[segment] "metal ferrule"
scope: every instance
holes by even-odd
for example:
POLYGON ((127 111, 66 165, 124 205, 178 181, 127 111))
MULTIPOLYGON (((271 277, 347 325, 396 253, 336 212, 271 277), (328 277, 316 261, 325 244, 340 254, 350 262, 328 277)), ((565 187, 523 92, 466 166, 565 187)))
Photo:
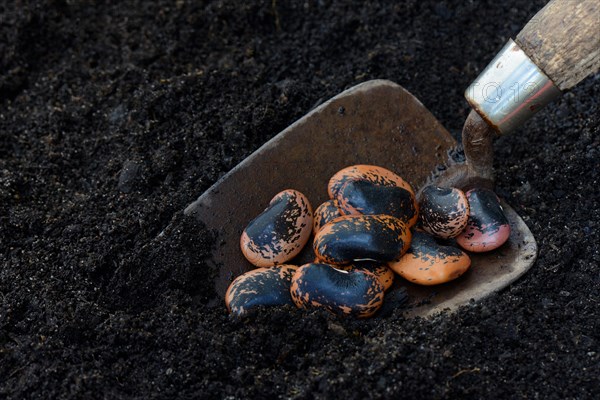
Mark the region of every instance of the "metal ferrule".
POLYGON ((465 91, 465 96, 471 107, 475 110, 492 126, 501 133, 509 132, 522 124, 551 101, 560 96, 561 92, 539 67, 533 62, 513 40, 509 38, 509 41, 480 75, 465 91))

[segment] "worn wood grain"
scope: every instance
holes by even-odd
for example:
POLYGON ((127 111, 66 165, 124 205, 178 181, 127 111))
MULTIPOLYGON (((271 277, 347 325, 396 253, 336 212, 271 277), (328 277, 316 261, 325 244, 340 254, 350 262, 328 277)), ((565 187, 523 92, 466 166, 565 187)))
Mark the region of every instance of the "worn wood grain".
POLYGON ((515 41, 536 64, 553 80, 560 90, 565 90, 572 87, 589 75, 597 71, 600 67, 600 0, 553 0, 534 16, 518 35, 515 41))

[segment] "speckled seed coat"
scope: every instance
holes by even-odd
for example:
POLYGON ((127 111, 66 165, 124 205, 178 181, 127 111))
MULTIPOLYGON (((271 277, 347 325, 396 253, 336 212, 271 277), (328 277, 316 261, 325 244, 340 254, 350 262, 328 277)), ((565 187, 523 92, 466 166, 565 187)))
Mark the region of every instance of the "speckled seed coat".
POLYGON ((314 244, 314 251, 318 258, 332 264, 347 264, 357 260, 391 261, 399 259, 408 248, 411 238, 411 234, 406 224, 394 217, 386 215, 351 215, 337 218, 324 226, 315 237, 314 244))
POLYGON ((291 280, 298 267, 291 265, 281 265, 281 266, 265 268, 259 268, 249 271, 238 277, 231 283, 225 295, 225 300, 228 311, 235 315, 242 315, 253 308, 260 306, 276 306, 288 304, 293 304, 290 294, 291 280))
POLYGON ((364 179, 352 179, 343 184, 339 190, 336 198, 337 198, 340 210, 347 215, 360 214, 371 215, 382 214, 391 215, 399 219, 411 227, 416 223, 418 216, 418 205, 414 194, 410 191, 404 188, 398 186, 384 185, 374 183, 364 179))
POLYGON ((337 198, 337 194, 342 185, 349 180, 361 179, 369 181, 376 184, 388 186, 397 186, 406 189, 414 195, 414 191, 409 183, 399 176, 391 171, 382 167, 370 165, 354 165, 345 168, 337 172, 330 180, 328 184, 328 192, 331 199, 337 198))
POLYGON ((419 217, 422 229, 434 236, 445 239, 457 237, 466 227, 469 215, 469 204, 466 196, 462 190, 455 188, 443 188, 435 186, 427 186, 421 191, 419 217))
POLYGON ((326 224, 334 219, 343 215, 339 207, 337 200, 334 199, 323 202, 314 212, 313 225, 313 233, 315 234, 326 224))
POLYGON ((353 271, 360 270, 365 271, 371 273, 376 276, 384 287, 386 291, 391 288, 393 284, 395 275, 393 271, 389 266, 385 263, 370 261, 358 261, 348 265, 336 266, 334 268, 342 269, 348 271, 353 271))
POLYGON ((350 315, 361 318, 372 316, 383 304, 384 294, 384 288, 376 277, 372 274, 363 270, 347 271, 338 270, 327 264, 311 264, 301 266, 292 278, 291 291, 291 296, 295 304, 300 308, 308 308, 321 307, 337 314, 350 315))
POLYGON ((413 283, 421 285, 435 285, 451 281, 457 278, 466 272, 469 268, 471 264, 470 257, 463 251, 455 247, 439 245, 434 238, 423 232, 414 232, 413 235, 411 245, 405 255, 398 262, 391 262, 388 264, 392 270, 404 278, 413 283))
POLYGON ((243 255, 253 264, 260 267, 271 266, 281 264, 290 260, 300 252, 307 242, 311 234, 313 219, 311 206, 307 198, 299 191, 288 189, 277 194, 271 201, 263 213, 250 222, 242 234, 240 241, 240 245, 243 255))
POLYGON ((484 252, 493 250, 504 244, 508 239, 510 235, 510 225, 501 206, 498 198, 493 191, 486 189, 473 189, 466 193, 470 206, 470 213, 466 229, 456 239, 458 244, 466 250, 473 252, 484 252))

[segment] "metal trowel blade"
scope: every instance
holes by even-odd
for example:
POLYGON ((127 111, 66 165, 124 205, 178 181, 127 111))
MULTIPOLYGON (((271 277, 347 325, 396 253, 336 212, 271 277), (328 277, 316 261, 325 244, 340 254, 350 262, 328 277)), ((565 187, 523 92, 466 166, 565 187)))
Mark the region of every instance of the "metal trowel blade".
MULTIPOLYGON (((193 216, 217 233, 217 243, 212 254, 212 262, 219 272, 215 285, 216 292, 222 299, 231 280, 254 267, 242 255, 239 244, 241 233, 250 221, 264 210, 273 196, 284 189, 296 189, 305 194, 315 208, 327 199, 327 184, 332 174, 345 167, 357 164, 370 164, 384 167, 398 174, 418 189, 427 181, 432 169, 446 161, 448 151, 456 146, 456 142, 434 116, 411 94, 399 85, 387 80, 372 80, 350 88, 316 108, 278 134, 235 167, 185 209, 185 214, 193 216)), ((410 300, 405 312, 407 316, 426 316, 445 309, 453 310, 471 300, 477 300, 503 288, 518 278, 530 268, 537 254, 537 247, 533 236, 523 221, 509 205, 503 203, 504 210, 511 224, 512 232, 508 242, 500 248, 488 253, 472 254, 472 267, 457 280, 438 286, 416 286, 396 276, 396 287, 407 287, 410 300)), ((289 263, 300 265, 313 259, 312 238, 299 256, 289 263)))

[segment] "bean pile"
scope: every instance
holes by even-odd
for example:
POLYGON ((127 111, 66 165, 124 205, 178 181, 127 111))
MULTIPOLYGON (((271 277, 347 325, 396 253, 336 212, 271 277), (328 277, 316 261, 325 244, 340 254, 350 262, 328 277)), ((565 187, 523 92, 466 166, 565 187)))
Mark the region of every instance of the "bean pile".
POLYGON ((372 316, 383 304, 385 291, 392 287, 396 274, 413 283, 421 285, 437 285, 456 279, 469 269, 471 262, 468 252, 492 251, 505 243, 510 235, 510 227, 495 192, 485 189, 472 189, 466 193, 456 188, 424 187, 418 201, 410 184, 399 176, 383 167, 367 165, 354 165, 337 172, 330 180, 327 188, 330 199, 313 210, 306 196, 295 190, 289 189, 276 194, 263 212, 248 224, 240 239, 241 252, 256 268, 236 278, 227 289, 225 300, 229 312, 241 316, 254 307, 293 304, 300 308, 320 307, 335 313, 363 318, 372 316), (315 261, 298 267, 288 264, 309 242, 312 232, 315 261))

